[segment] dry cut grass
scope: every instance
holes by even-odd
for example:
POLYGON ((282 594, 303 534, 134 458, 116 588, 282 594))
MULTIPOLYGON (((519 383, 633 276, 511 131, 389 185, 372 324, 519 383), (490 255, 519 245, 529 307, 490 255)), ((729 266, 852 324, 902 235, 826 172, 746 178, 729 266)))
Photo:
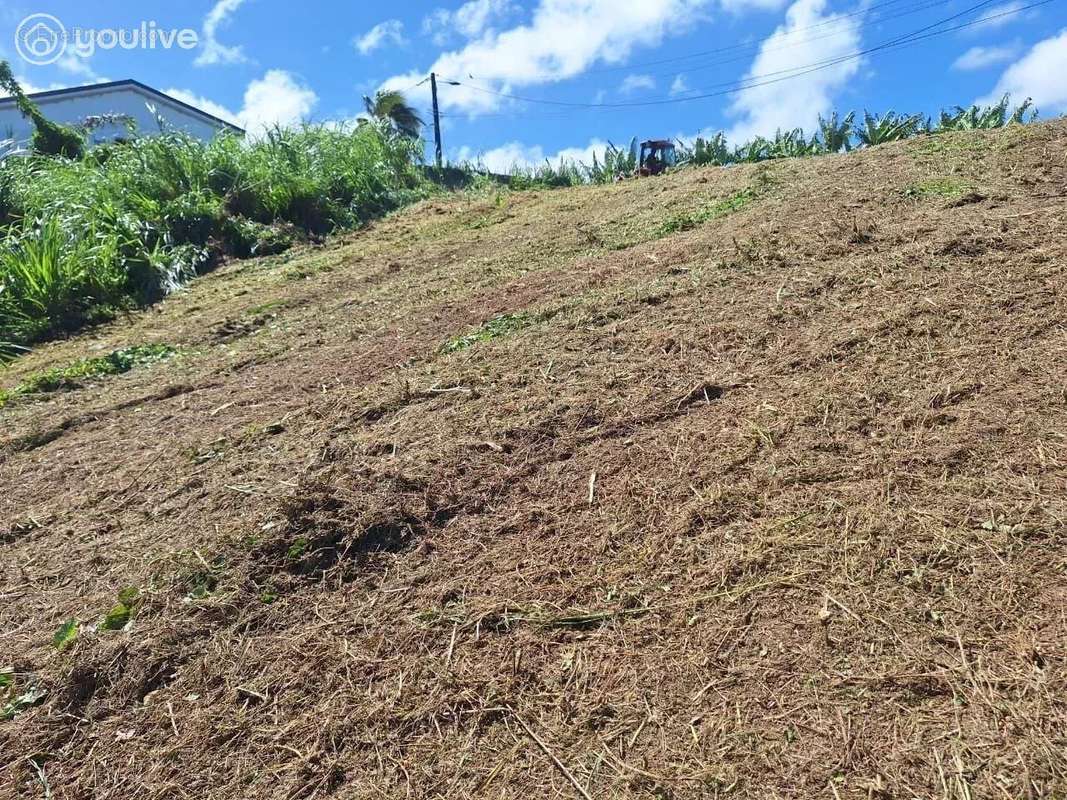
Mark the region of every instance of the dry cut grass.
POLYGON ((179 355, 50 394, 19 397, 4 408, 0 460, 0 667, 10 667, 5 699, 38 694, 0 727, 0 795, 113 798, 629 797, 1024 798, 1067 794, 1067 440, 1065 420, 1067 124, 916 140, 839 157, 687 173, 613 186, 432 201, 321 248, 221 270, 153 311, 36 353, 3 379, 6 386, 95 353, 163 341, 179 355), (121 631, 98 626, 126 588, 131 620, 121 631), (52 635, 71 618, 79 630, 57 648, 52 635))

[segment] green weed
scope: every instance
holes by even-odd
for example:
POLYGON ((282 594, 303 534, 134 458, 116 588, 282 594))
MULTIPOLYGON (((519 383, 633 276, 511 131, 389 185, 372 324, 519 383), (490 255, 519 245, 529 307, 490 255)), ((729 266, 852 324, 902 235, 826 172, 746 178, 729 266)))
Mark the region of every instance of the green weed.
POLYGON ((105 356, 81 359, 66 367, 52 369, 32 375, 10 390, 0 390, 0 408, 15 397, 33 394, 78 388, 88 379, 124 373, 136 367, 152 363, 169 357, 177 352, 173 347, 163 344, 134 346, 114 351, 105 356))
POLYGON ((746 188, 734 193, 726 198, 706 205, 693 211, 683 212, 669 217, 660 224, 657 230, 659 236, 665 236, 673 233, 692 229, 714 219, 734 213, 744 208, 756 197, 756 191, 750 188, 746 188))
POLYGON ((973 186, 948 177, 930 178, 913 184, 906 187, 903 193, 905 197, 915 199, 934 197, 951 198, 960 196, 974 189, 973 186))
POLYGON ((287 305, 287 301, 283 299, 276 300, 252 307, 246 310, 245 314, 249 316, 258 317, 270 312, 276 311, 282 309, 287 305))
POLYGON ((0 685, 0 700, 5 700, 4 705, 0 707, 0 721, 6 721, 12 719, 20 713, 40 702, 47 694, 47 689, 34 684, 29 685, 21 694, 15 694, 15 684, 13 671, 6 671, 0 674, 4 678, 0 685))
POLYGON ((63 623, 53 636, 53 644, 57 650, 63 650, 72 643, 77 636, 79 628, 79 624, 78 620, 72 618, 63 623))
POLYGON ((614 250, 622 250, 676 233, 693 229, 708 222, 740 211, 754 201, 771 181, 761 169, 757 174, 756 186, 742 189, 724 198, 708 203, 696 209, 673 214, 657 222, 646 223, 642 226, 634 223, 624 225, 613 231, 614 237, 623 236, 606 241, 606 246, 614 250))
POLYGON ((531 314, 523 312, 514 314, 506 314, 495 317, 485 322, 477 329, 470 333, 450 339, 441 348, 442 353, 452 353, 464 350, 480 342, 488 341, 505 336, 527 327, 537 322, 539 318, 531 314))
POLYGON ((134 587, 129 587, 120 591, 117 596, 117 602, 107 613, 101 623, 101 629, 115 631, 120 630, 128 624, 133 615, 140 596, 139 590, 134 587))
POLYGON ((298 536, 290 545, 287 551, 287 558, 291 561, 298 561, 307 553, 310 545, 309 539, 304 536, 298 536))
POLYGON ((225 557, 217 556, 209 561, 196 550, 176 552, 175 557, 177 568, 175 572, 167 576, 172 580, 179 591, 183 592, 187 601, 203 600, 214 593, 225 573, 227 563, 225 557))

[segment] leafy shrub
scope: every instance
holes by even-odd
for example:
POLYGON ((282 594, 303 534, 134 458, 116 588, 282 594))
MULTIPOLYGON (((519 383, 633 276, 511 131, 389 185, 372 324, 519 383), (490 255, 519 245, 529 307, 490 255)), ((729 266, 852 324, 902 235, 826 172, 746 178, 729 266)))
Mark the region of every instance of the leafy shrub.
POLYGON ((83 154, 84 142, 82 133, 72 127, 58 124, 46 119, 37 106, 27 97, 14 77, 8 62, 0 59, 0 88, 13 97, 19 112, 33 123, 35 129, 32 139, 34 150, 37 154, 61 156, 69 158, 79 158, 83 154))
POLYGON ((856 137, 863 146, 873 146, 912 137, 925 130, 924 119, 921 114, 907 115, 897 115, 893 110, 882 115, 874 115, 864 111, 864 126, 855 129, 856 137))
POLYGON ((78 159, 35 156, 0 161, 0 360, 35 341, 75 328, 126 304, 152 302, 208 267, 218 255, 249 256, 282 251, 301 235, 322 235, 335 229, 357 226, 430 193, 431 187, 418 169, 419 143, 372 124, 349 128, 317 126, 273 130, 254 142, 224 134, 208 144, 176 131, 99 146, 78 159))

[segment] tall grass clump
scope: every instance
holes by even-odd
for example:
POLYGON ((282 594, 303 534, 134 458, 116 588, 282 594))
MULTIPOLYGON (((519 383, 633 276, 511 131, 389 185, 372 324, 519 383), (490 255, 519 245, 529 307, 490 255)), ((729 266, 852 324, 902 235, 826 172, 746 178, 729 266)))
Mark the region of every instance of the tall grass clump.
POLYGON ((421 144, 378 123, 353 126, 310 126, 274 129, 251 141, 226 133, 207 144, 175 130, 98 146, 74 158, 36 154, 7 157, 0 162, 0 360, 32 343, 71 330, 123 306, 154 301, 225 255, 241 257, 282 249, 293 237, 322 235, 336 229, 357 226, 427 194, 430 188, 418 168, 421 144))

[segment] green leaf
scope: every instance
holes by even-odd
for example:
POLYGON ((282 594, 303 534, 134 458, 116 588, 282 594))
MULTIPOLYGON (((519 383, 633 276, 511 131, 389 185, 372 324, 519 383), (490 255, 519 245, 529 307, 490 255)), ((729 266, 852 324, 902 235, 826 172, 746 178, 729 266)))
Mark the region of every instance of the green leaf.
POLYGON ((14 681, 14 672, 13 668, 4 668, 0 670, 0 689, 5 689, 13 685, 14 681))
POLYGON ((131 607, 138 600, 140 593, 138 587, 126 587, 118 593, 118 599, 121 604, 131 607))
POLYGON ((32 706, 45 697, 47 690, 36 686, 31 686, 25 693, 15 698, 0 709, 0 720, 10 720, 19 713, 32 706))
POLYGON ((61 650, 67 647, 76 637, 78 633, 79 623, 77 619, 71 618, 62 624, 53 636, 53 644, 57 649, 61 650))
POLYGON ((120 602, 107 613, 102 623, 102 627, 106 630, 120 630, 126 626, 130 619, 131 613, 131 609, 124 603, 120 602))

